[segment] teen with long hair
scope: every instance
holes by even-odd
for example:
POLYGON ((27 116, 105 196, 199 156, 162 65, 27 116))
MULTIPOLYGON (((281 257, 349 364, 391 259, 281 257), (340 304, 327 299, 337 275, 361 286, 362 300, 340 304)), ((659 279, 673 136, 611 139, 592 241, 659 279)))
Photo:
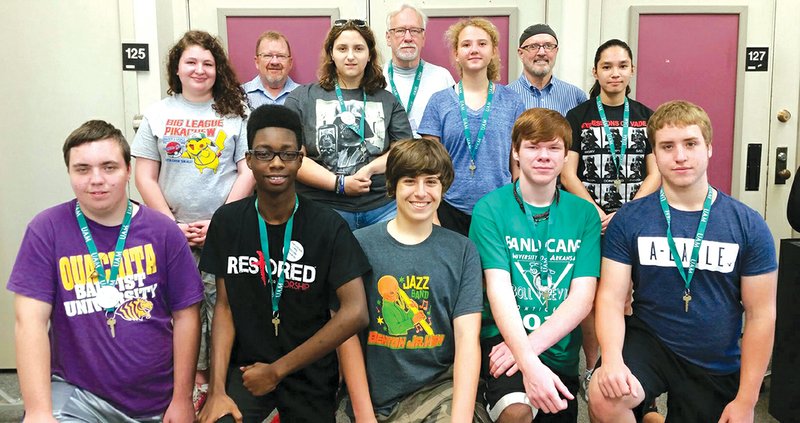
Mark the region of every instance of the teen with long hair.
POLYGON ((396 214, 395 204, 387 197, 384 172, 388 151, 394 141, 411 137, 411 130, 405 110, 390 92, 385 90, 386 84, 379 59, 374 35, 365 21, 357 19, 336 20, 324 42, 318 83, 306 85, 295 89, 287 99, 285 105, 299 114, 303 123, 304 141, 303 150, 307 155, 298 174, 298 192, 333 208, 345 218, 352 230, 390 219, 396 214))
POLYGON ((516 119, 525 109, 517 94, 505 86, 496 83, 500 75, 500 59, 498 50, 499 32, 491 22, 483 18, 471 18, 457 22, 447 30, 446 36, 460 75, 460 81, 452 87, 434 94, 426 107, 418 132, 424 136, 441 141, 451 156, 455 170, 455 179, 438 210, 438 218, 442 226, 467 235, 473 207, 478 200, 490 191, 511 182, 512 170, 510 155, 511 147, 511 130, 516 119))
MULTIPOLYGON (((211 217, 220 205, 243 198, 252 192, 254 184, 253 177, 244 160, 247 148, 246 125, 246 99, 219 39, 203 31, 188 31, 170 50, 167 58, 168 96, 147 109, 132 146, 132 154, 136 157, 135 176, 136 185, 146 205, 163 213, 175 221, 184 234, 198 260, 204 243, 211 217)), ((202 405, 207 378, 210 326, 216 294, 214 275, 204 274, 205 298, 202 307, 202 331, 195 403, 196 409, 202 405)))

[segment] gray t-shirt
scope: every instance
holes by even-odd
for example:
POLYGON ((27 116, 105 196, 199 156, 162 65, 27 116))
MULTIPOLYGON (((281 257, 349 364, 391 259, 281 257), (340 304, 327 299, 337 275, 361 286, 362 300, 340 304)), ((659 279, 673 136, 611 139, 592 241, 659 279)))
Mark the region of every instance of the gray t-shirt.
MULTIPOLYGON (((346 112, 341 113, 335 90, 327 91, 318 84, 311 84, 296 88, 287 99, 284 105, 299 114, 303 125, 304 143, 308 159, 313 160, 334 174, 351 175, 376 158, 387 152, 394 141, 410 138, 412 134, 406 112, 392 94, 384 90, 379 90, 366 96, 365 104, 362 89, 342 89, 346 112), (359 128, 362 112, 365 117, 363 141, 350 126, 359 128)), ((373 175, 370 192, 360 196, 344 196, 310 187, 298 182, 297 190, 312 199, 337 209, 351 212, 366 211, 385 205, 392 200, 386 196, 385 177, 383 173, 373 175)))
POLYGON ((354 233, 368 257, 373 270, 364 277, 369 315, 369 325, 361 335, 365 348, 365 359, 371 398, 376 411, 382 414, 387 413, 394 404, 425 386, 454 364, 455 346, 453 320, 459 316, 482 311, 482 273, 477 249, 469 239, 449 230, 436 226, 426 240, 416 245, 405 245, 394 239, 387 231, 387 221, 358 230, 354 233), (416 323, 417 318, 419 312, 423 313, 424 319, 416 323))
POLYGON ((210 218, 220 205, 224 204, 238 175, 237 162, 244 159, 247 148, 246 120, 238 116, 221 117, 212 108, 213 102, 197 103, 190 102, 178 93, 153 104, 145 113, 140 127, 136 134, 131 148, 133 156, 160 162, 159 185, 168 205, 178 222, 190 222, 210 218))

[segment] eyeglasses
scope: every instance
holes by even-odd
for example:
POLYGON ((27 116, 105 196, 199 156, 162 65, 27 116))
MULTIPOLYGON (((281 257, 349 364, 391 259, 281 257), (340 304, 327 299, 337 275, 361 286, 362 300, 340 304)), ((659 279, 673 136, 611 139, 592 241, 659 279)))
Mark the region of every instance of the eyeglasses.
POLYGON ((416 27, 406 28, 399 27, 397 28, 391 28, 387 30, 396 37, 400 38, 405 36, 406 32, 410 32, 411 36, 415 38, 420 36, 424 33, 424 29, 416 27))
POLYGON ((273 160, 277 156, 284 162, 295 161, 304 154, 300 151, 283 151, 277 152, 269 150, 250 150, 246 152, 253 156, 258 160, 268 162, 273 160))
POLYGON ((333 27, 343 27, 351 23, 356 27, 360 28, 364 28, 368 26, 367 21, 359 19, 340 19, 333 22, 333 27))
POLYGON ((529 52, 537 52, 541 49, 543 49, 547 52, 550 52, 556 49, 559 46, 556 44, 549 43, 545 44, 532 44, 524 46, 518 47, 529 52))
POLYGON ((262 60, 269 61, 273 59, 275 59, 280 62, 283 62, 288 60, 291 56, 282 54, 272 54, 260 53, 256 55, 258 56, 257 57, 262 60))

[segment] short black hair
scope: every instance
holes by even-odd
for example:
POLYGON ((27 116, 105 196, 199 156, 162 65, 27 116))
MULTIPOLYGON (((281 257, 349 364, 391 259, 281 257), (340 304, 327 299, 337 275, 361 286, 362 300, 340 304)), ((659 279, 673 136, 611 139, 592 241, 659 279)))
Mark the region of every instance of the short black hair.
POLYGON ((252 149, 254 137, 257 131, 264 128, 271 127, 285 128, 295 133, 296 138, 299 150, 303 145, 303 137, 302 124, 299 115, 292 110, 282 105, 273 105, 269 104, 260 106, 252 112, 248 120, 247 127, 247 135, 248 149, 252 149))

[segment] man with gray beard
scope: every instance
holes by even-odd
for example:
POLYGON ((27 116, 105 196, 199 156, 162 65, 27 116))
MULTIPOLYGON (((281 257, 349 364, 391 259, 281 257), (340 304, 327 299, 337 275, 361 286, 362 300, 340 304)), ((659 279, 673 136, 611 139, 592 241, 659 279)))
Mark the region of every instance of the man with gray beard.
POLYGON ((526 109, 537 107, 546 108, 557 111, 564 116, 571 109, 587 100, 587 96, 580 88, 556 78, 553 73, 558 52, 558 40, 554 31, 547 24, 535 24, 525 29, 519 40, 518 55, 523 65, 523 72, 519 79, 508 85, 513 91, 517 92, 525 105, 526 109))
POLYGON ((428 19, 420 10, 413 6, 407 4, 403 4, 387 15, 387 24, 386 39, 392 53, 392 58, 384 67, 384 74, 388 83, 386 89, 393 93, 406 110, 414 136, 418 136, 417 129, 430 97, 435 93, 454 85, 454 80, 448 69, 421 60, 421 50, 425 42, 425 27, 428 19))

